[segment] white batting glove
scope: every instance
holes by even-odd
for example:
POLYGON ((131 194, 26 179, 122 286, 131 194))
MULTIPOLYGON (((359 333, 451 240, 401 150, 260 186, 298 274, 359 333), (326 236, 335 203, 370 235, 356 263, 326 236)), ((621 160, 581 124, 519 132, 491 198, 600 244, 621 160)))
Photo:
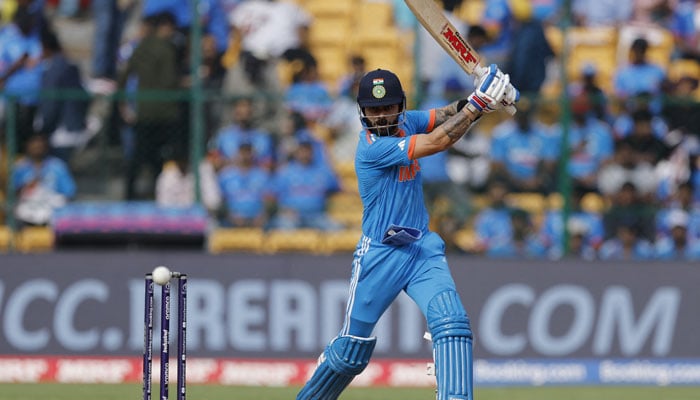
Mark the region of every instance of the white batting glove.
POLYGON ((475 81, 475 90, 468 98, 469 104, 473 110, 482 113, 488 113, 508 106, 518 101, 519 97, 519 92, 510 82, 509 74, 504 74, 495 64, 491 64, 488 68, 479 68, 477 74, 475 81))

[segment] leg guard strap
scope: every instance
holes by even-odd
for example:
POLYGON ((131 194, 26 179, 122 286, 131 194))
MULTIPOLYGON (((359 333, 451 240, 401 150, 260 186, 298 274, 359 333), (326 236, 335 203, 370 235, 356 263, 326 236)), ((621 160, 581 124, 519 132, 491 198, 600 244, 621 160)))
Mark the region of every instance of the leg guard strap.
POLYGON ((297 400, 335 400, 350 383, 354 377, 362 372, 367 366, 376 343, 376 338, 365 338, 350 336, 339 336, 328 345, 320 358, 318 367, 311 378, 297 396, 297 400))

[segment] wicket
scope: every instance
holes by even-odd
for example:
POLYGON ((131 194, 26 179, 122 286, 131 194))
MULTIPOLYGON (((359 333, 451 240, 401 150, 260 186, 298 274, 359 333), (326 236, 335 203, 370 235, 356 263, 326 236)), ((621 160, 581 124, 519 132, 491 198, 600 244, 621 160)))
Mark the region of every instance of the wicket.
MULTIPOLYGON (((187 300, 187 275, 174 272, 171 276, 178 281, 177 320, 178 333, 177 354, 177 400, 186 400, 186 322, 187 300)), ((152 388, 153 337, 154 321, 154 283, 152 274, 148 273, 145 277, 144 340, 143 363, 143 400, 151 400, 152 388)), ((170 281, 161 288, 160 357, 160 400, 168 400, 170 348, 171 290, 170 281)))

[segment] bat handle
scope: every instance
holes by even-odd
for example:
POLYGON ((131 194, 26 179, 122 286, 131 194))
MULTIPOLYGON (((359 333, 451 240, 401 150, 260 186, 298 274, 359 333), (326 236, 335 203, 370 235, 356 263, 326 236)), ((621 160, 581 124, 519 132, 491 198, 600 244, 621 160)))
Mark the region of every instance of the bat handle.
POLYGON ((511 116, 516 114, 517 110, 515 106, 514 105, 510 105, 504 108, 504 110, 511 116))

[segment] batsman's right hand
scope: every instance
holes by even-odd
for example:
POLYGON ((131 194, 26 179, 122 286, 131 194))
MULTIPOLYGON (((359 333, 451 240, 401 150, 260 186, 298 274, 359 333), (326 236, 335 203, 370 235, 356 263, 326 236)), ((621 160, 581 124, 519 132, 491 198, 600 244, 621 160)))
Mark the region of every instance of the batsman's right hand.
POLYGON ((491 64, 488 68, 477 68, 476 72, 477 76, 475 80, 475 90, 468 98, 469 103, 478 111, 484 113, 488 113, 500 109, 513 106, 513 104, 519 100, 519 92, 510 82, 509 74, 504 74, 495 64, 491 64))

